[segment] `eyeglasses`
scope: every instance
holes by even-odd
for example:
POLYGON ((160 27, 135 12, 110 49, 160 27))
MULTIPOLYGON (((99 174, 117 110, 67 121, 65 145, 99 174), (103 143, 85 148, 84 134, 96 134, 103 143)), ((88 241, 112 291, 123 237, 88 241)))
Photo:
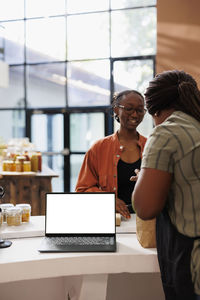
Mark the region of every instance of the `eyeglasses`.
POLYGON ((146 113, 146 109, 143 108, 135 109, 132 107, 127 107, 122 105, 118 105, 118 107, 124 109, 124 110, 127 114, 131 114, 135 112, 139 115, 144 115, 146 113))

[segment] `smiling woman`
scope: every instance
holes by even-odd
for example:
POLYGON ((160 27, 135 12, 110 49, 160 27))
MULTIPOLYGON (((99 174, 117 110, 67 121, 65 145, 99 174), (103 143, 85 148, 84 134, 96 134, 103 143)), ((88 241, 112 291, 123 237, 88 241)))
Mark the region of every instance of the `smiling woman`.
POLYGON ((120 129, 115 133, 97 141, 88 151, 85 156, 79 175, 76 188, 76 192, 99 192, 104 191, 116 193, 116 210, 126 218, 130 218, 130 213, 133 213, 131 202, 131 195, 135 185, 134 181, 130 180, 130 178, 137 174, 133 171, 140 168, 141 160, 141 154, 143 150, 146 138, 140 135, 137 130, 137 126, 142 122, 145 113, 143 96, 138 91, 132 90, 127 90, 115 95, 113 99, 112 105, 116 120, 120 123, 120 129))

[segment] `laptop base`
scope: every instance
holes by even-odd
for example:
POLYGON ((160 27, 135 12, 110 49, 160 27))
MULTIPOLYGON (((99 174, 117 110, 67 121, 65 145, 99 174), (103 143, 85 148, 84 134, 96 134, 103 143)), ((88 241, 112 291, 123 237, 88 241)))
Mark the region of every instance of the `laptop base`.
POLYGON ((42 253, 49 252, 53 252, 51 253, 58 252, 115 252, 116 250, 116 245, 100 245, 102 246, 94 245, 90 245, 88 248, 88 245, 50 245, 43 240, 38 250, 38 251, 42 253))

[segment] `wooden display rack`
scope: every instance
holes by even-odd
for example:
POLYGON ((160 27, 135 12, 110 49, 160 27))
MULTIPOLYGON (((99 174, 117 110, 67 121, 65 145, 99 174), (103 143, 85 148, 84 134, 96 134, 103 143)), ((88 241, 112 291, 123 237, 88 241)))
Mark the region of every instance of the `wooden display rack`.
POLYGON ((5 190, 5 196, 2 200, 2 203, 12 203, 15 205, 21 203, 27 203, 31 205, 31 215, 35 216, 38 215, 45 215, 45 194, 48 192, 52 192, 52 184, 51 182, 53 177, 59 177, 54 171, 47 167, 43 166, 42 172, 10 172, 0 171, 0 184, 5 190))

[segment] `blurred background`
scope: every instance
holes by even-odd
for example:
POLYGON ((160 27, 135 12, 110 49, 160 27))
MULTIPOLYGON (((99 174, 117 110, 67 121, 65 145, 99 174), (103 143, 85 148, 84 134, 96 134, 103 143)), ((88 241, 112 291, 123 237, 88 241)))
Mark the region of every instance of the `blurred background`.
MULTIPOLYGON (((88 149, 96 140, 112 133, 117 129, 110 106, 113 93, 128 89, 135 89, 143 93, 149 81, 155 74, 155 66, 157 31, 157 15, 156 0, 34 0, 0 0, 0 63, 0 86, 0 142, 2 146, 12 139, 17 139, 27 137, 34 146, 34 150, 41 151, 43 163, 55 171, 60 176, 52 181, 54 191, 74 191, 77 178, 84 155, 88 149)), ((150 116, 146 114, 144 121, 140 126, 139 130, 141 134, 148 136, 153 126, 150 116)))

